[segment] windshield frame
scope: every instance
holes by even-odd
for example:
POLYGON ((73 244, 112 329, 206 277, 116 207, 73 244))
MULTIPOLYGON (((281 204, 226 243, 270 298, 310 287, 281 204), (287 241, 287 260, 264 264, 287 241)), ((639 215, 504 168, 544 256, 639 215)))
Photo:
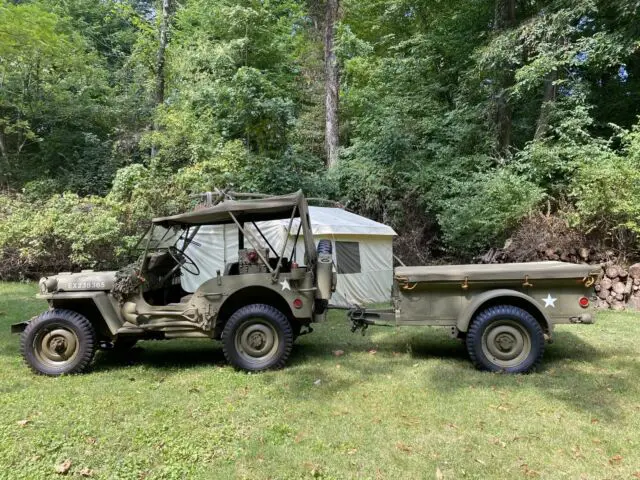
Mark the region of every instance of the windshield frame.
POLYGON ((194 239, 200 228, 200 225, 174 225, 167 227, 153 223, 150 227, 140 239, 136 245, 136 250, 146 237, 145 247, 141 255, 141 270, 145 271, 149 258, 149 252, 159 252, 168 251, 172 248, 176 249, 177 253, 184 253, 189 246, 194 243, 194 239), (154 233, 156 228, 161 228, 165 230, 164 234, 158 239, 154 239, 154 233), (170 244, 164 245, 163 244, 170 233, 176 240, 170 244))

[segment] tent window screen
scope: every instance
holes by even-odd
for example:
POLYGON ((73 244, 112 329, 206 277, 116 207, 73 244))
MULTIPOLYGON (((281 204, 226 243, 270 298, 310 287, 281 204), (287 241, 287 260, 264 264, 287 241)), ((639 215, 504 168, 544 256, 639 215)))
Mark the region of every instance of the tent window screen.
POLYGON ((346 274, 361 273, 361 267, 359 243, 357 242, 351 242, 335 241, 336 251, 337 270, 339 274, 346 274))

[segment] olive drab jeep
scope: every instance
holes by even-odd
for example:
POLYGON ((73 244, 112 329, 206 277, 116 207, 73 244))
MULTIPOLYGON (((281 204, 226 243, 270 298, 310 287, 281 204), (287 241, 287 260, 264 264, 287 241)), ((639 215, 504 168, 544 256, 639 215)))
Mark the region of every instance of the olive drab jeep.
POLYGON ((21 334, 21 353, 32 371, 51 376, 82 372, 89 366, 97 348, 126 349, 145 339, 199 338, 221 340, 226 360, 236 368, 253 371, 282 367, 287 362, 295 337, 312 331, 311 324, 325 319, 329 299, 336 285, 330 241, 314 244, 306 200, 301 191, 283 196, 272 196, 219 192, 218 198, 211 205, 178 215, 154 219, 149 230, 139 244, 142 250, 138 262, 118 271, 98 272, 87 270, 76 273, 63 273, 40 279, 38 297, 48 301, 50 309, 29 321, 12 325, 12 332, 21 334), (238 255, 213 274, 207 275, 194 257, 201 259, 213 254, 197 238, 202 227, 232 225, 237 233, 238 255), (261 231, 261 224, 280 220, 287 230, 280 245, 273 246, 261 231), (184 290, 182 279, 187 274, 199 279, 199 286, 193 291, 184 290))

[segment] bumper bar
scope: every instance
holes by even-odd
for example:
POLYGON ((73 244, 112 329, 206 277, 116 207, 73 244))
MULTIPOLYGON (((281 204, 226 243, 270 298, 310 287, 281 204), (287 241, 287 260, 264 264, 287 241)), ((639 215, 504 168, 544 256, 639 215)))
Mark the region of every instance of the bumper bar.
POLYGON ((11 325, 11 333, 14 334, 21 333, 25 330, 29 323, 28 321, 24 321, 22 322, 16 323, 11 325))

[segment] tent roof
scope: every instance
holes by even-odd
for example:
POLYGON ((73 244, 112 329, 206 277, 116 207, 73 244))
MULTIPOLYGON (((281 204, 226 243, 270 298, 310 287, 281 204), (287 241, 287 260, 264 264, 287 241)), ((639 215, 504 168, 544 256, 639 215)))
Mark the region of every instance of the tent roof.
MULTIPOLYGON (((388 236, 397 236, 396 232, 389 226, 339 208, 309 206, 309 214, 314 235, 365 235, 388 236)), ((294 220, 295 227, 291 230, 291 234, 295 234, 299 220, 294 220)), ((282 221, 283 224, 289 220, 282 221)))
POLYGON ((301 206, 305 201, 302 190, 288 195, 246 200, 226 200, 214 206, 167 217, 153 218, 153 223, 165 226, 176 225, 209 225, 229 223, 234 223, 229 213, 233 213, 240 222, 247 221, 262 221, 278 219, 290 216, 294 206, 301 206))

